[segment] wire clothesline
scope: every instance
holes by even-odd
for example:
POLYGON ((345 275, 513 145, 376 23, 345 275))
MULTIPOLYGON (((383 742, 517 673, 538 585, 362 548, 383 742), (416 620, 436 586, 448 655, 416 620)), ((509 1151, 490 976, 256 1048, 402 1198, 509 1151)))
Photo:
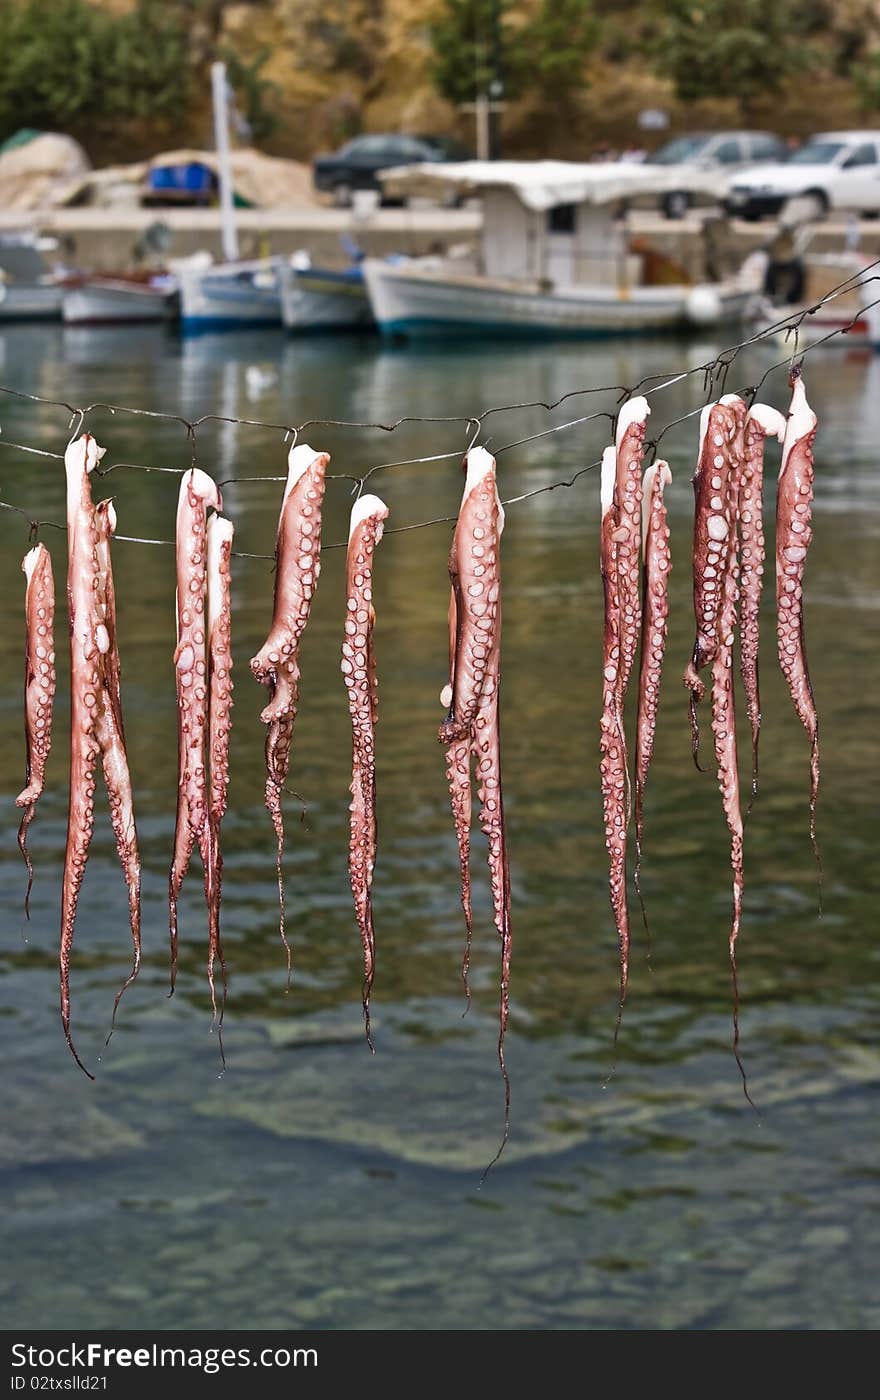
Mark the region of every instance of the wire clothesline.
MULTIPOLYGON (((803 323, 825 306, 856 289, 880 281, 880 257, 808 305, 722 350, 701 364, 670 374, 654 372, 630 386, 619 384, 573 388, 552 401, 534 400, 491 406, 476 414, 446 415, 404 415, 391 422, 308 418, 296 426, 210 412, 190 420, 183 415, 129 405, 95 402, 84 407, 0 385, 0 394, 27 402, 64 409, 70 416, 68 431, 73 439, 81 430, 90 414, 101 411, 179 423, 186 431, 194 467, 197 455, 196 430, 211 422, 282 432, 284 443, 313 427, 392 433, 407 424, 462 424, 470 434, 466 449, 475 444, 488 417, 539 408, 551 413, 573 398, 599 394, 615 394, 617 407, 638 392, 648 398, 700 374, 703 378, 703 390, 708 402, 715 392, 726 392, 729 373, 741 352, 781 334, 793 343, 792 351, 766 368, 756 384, 741 387, 738 392, 752 404, 769 376, 851 330, 871 309, 880 306, 880 297, 859 307, 846 322, 801 348, 798 340, 803 323)), ((359 497, 369 479, 378 473, 406 466, 425 465, 462 458, 461 447, 450 451, 376 464, 361 475, 327 473, 327 481, 351 481, 353 495, 359 497)), ((491 449, 494 456, 548 437, 605 418, 613 429, 616 413, 606 409, 578 416, 491 449)), ((571 488, 584 475, 601 467, 601 458, 580 468, 570 476, 503 501, 504 508, 554 490, 571 488)), ((94 468, 94 476, 105 477, 120 469, 181 476, 190 469, 121 461, 94 468)), ((0 507, 26 519, 32 541, 43 527, 66 531, 67 524, 36 518, 23 506, 0 500, 0 507)), ((654 461, 661 441, 669 431, 703 412, 702 404, 664 425, 656 437, 645 442, 646 461, 654 461)), ((0 435, 0 447, 63 462, 64 454, 11 441, 0 435)), ((445 516, 387 529, 386 534, 404 533, 456 520, 454 516, 445 516)), ((284 482, 287 475, 253 475, 225 478, 218 486, 256 482, 284 482)), ((174 548, 174 540, 114 535, 115 541, 174 548)), ((275 555, 235 552, 234 557, 273 562, 275 555)), ((345 541, 322 545, 322 551, 347 547, 345 541)))

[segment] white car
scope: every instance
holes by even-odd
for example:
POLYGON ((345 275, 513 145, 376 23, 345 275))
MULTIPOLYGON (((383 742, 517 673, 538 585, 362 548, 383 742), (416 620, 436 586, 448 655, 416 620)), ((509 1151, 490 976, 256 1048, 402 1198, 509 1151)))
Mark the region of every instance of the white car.
POLYGON ((725 194, 730 171, 770 160, 777 161, 784 157, 785 145, 781 138, 765 131, 732 130, 717 132, 697 132, 672 138, 646 157, 643 164, 649 169, 662 169, 669 174, 669 187, 659 201, 667 218, 674 219, 683 217, 691 206, 698 203, 714 202, 725 194))
POLYGON ((777 214, 791 201, 798 200, 797 212, 805 218, 821 218, 830 210, 850 210, 870 215, 880 214, 880 130, 824 132, 812 137, 784 162, 762 165, 742 172, 729 180, 723 203, 726 213, 753 220, 767 214, 777 214))

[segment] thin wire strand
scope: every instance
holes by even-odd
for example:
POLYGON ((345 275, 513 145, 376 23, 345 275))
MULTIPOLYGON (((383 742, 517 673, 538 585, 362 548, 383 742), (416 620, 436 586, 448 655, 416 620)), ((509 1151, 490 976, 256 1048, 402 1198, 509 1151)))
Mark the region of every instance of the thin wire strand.
MULTIPOLYGON (((639 392, 652 397, 701 373, 707 400, 718 391, 724 392, 730 371, 741 352, 780 335, 793 340, 792 352, 767 367, 756 385, 742 387, 738 392, 752 402, 772 374, 853 329, 869 310, 880 305, 880 297, 860 307, 847 322, 801 348, 798 340, 804 323, 821 308, 854 290, 880 281, 880 258, 848 277, 808 307, 789 313, 743 340, 725 348, 706 362, 668 376, 654 371, 630 387, 618 384, 571 389, 554 400, 534 400, 491 406, 478 414, 402 416, 391 422, 309 418, 298 426, 210 413, 189 420, 184 415, 126 405, 96 402, 83 407, 0 385, 0 394, 45 406, 63 408, 69 415, 68 431, 80 431, 88 415, 100 411, 179 423, 185 429, 194 467, 197 455, 196 431, 209 422, 239 425, 280 432, 296 441, 307 426, 392 432, 407 424, 457 424, 471 430, 466 450, 476 442, 483 424, 491 416, 538 409, 553 412, 570 399, 595 394, 616 394, 618 405, 639 392)), ((352 482, 354 494, 360 495, 369 479, 380 472, 408 466, 424 466, 463 458, 462 449, 376 464, 360 475, 331 473, 326 480, 352 482)), ((513 440, 493 450, 495 456, 604 418, 614 427, 616 413, 599 409, 513 440)), ((583 467, 567 479, 549 483, 501 503, 506 507, 556 489, 572 487, 581 477, 602 465, 598 460, 583 467)), ((119 461, 94 470, 101 478, 121 469, 182 476, 189 468, 119 461)), ((34 538, 43 527, 64 530, 66 526, 55 521, 35 518, 28 509, 1 500, 0 507, 22 516, 34 538)), ((666 423, 648 445, 652 460, 664 435, 702 412, 703 404, 666 423)), ((62 454, 0 438, 1 447, 62 461, 62 454)), ((405 533, 456 520, 453 515, 392 527, 385 534, 405 533)), ((217 485, 284 482, 285 475, 228 477, 217 485)), ((172 540, 116 535, 117 541, 172 548, 172 540)), ((274 562, 274 554, 234 552, 236 558, 274 562)), ((345 541, 323 545, 324 551, 347 547, 345 541)))

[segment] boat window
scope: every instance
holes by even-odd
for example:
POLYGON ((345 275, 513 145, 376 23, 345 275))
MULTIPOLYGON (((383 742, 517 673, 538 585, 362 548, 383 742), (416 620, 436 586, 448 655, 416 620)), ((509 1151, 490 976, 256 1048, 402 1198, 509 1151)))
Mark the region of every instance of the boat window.
POLYGON ((870 144, 865 144, 857 148, 843 163, 843 168, 846 169, 868 165, 872 165, 877 163, 877 155, 875 147, 870 144))
POLYGON ((577 209, 576 204, 562 204, 547 210, 547 231, 551 233, 557 233, 574 234, 576 229, 577 209))
POLYGON ((801 164, 830 164, 834 162, 839 154, 845 149, 842 143, 829 141, 811 141, 794 151, 789 158, 789 163, 794 165, 801 164))

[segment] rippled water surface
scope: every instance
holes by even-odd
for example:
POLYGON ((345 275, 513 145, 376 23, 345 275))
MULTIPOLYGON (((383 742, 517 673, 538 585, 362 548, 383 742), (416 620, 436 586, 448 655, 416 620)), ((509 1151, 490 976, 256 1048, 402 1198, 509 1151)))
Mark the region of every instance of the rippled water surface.
MULTIPOLYGON (((3 1068, 2 1193, 0 1317, 6 1327, 633 1328, 876 1328, 878 1234, 877 653, 880 361, 828 349, 807 361, 809 394, 821 416, 814 530, 806 587, 808 645, 824 740, 819 828, 825 869, 823 918, 808 838, 808 747, 776 671, 771 597, 765 598, 763 792, 747 827, 745 914, 740 949, 742 1047, 760 1117, 747 1107, 731 1051, 728 845, 715 780, 693 769, 681 673, 691 642, 688 564, 696 419, 670 429, 673 596, 666 684, 646 809, 645 887, 654 953, 635 917, 633 968, 616 1075, 607 1086, 616 1004, 616 946, 607 893, 596 762, 601 626, 597 473, 510 507, 504 541, 503 729, 515 939, 508 1058, 513 1087, 511 1142, 481 1190, 480 1175, 500 1139, 504 1106, 495 1056, 498 962, 480 839, 475 840, 474 1008, 462 1021, 457 863, 436 729, 445 674, 448 524, 385 538, 375 576, 379 673, 376 1058, 362 1039, 359 941, 346 880, 349 717, 338 667, 345 551, 329 549, 302 655, 302 702, 288 800, 288 898, 296 977, 286 996, 270 828, 262 803, 262 696, 246 668, 271 618, 271 563, 239 558, 234 571, 235 707, 223 911, 230 980, 222 1079, 205 980, 206 918, 197 870, 184 888, 179 994, 167 1000, 166 882, 175 802, 172 551, 145 543, 114 546, 124 702, 144 866, 144 971, 122 1003, 118 1033, 103 1051, 113 997, 127 966, 126 904, 103 797, 79 913, 73 972, 73 1021, 80 1053, 98 1072, 90 1085, 68 1057, 58 1019, 57 936, 66 805, 64 535, 44 527, 59 586, 57 735, 32 839, 37 876, 27 930, 14 798, 24 778, 21 696, 24 520, 0 510, 0 734, 5 812, 0 843, 0 1030, 3 1068)), ((287 342, 273 335, 178 340, 155 334, 17 328, 0 336, 0 381, 47 397, 292 423, 315 417, 389 422, 404 415, 455 415, 696 365, 720 347, 670 343, 399 352, 368 341, 287 342)), ((339 474, 463 447, 461 423, 378 429, 308 428, 339 474)), ((610 426, 603 418, 504 452, 498 466, 505 498, 547 486, 599 457, 610 426)), ((397 467, 373 478, 397 527, 455 513, 462 479, 453 460, 397 467)), ((186 467, 192 454, 182 425, 96 409, 87 420, 114 462, 186 467)), ((281 432, 210 422, 196 432, 197 460, 219 479, 284 473, 281 432)), ((171 537, 178 478, 119 468, 95 487, 115 497, 121 535, 171 537)), ((43 520, 64 520, 61 462, 0 447, 0 496, 43 520)), ((223 489, 240 552, 271 554, 281 483, 231 483, 223 489)), ((616 391, 486 419, 483 438, 494 450, 568 418, 615 409, 616 391)), ((67 411, 0 397, 2 440, 58 452, 69 428, 67 411)), ((651 434, 701 404, 701 374, 654 395, 651 434)), ((324 541, 345 539, 350 482, 328 487, 324 541)), ((736 362, 727 388, 755 383, 775 361, 767 349, 736 362)), ((785 369, 769 376, 762 396, 785 408, 785 369)))

